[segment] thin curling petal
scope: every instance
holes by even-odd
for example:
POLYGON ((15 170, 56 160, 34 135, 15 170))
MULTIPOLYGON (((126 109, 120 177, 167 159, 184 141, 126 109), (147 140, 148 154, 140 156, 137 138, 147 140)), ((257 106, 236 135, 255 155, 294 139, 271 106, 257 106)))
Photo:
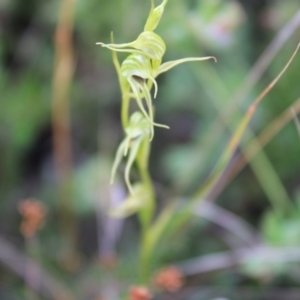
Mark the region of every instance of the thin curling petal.
POLYGON ((150 93, 148 89, 148 87, 145 81, 141 80, 135 80, 131 78, 129 78, 130 85, 132 85, 131 87, 135 96, 136 101, 144 116, 147 120, 149 122, 150 128, 150 141, 153 139, 154 135, 154 131, 153 127, 155 126, 169 129, 170 128, 166 125, 155 123, 153 120, 152 102, 150 93), (146 101, 147 108, 149 112, 149 114, 145 109, 142 100, 142 96, 144 96, 146 101))
POLYGON ((147 20, 144 29, 146 31, 151 31, 155 30, 159 23, 163 13, 165 6, 166 5, 168 0, 164 0, 160 5, 155 8, 154 7, 154 0, 151 0, 151 9, 147 20))
MULTIPOLYGON (((157 85, 155 80, 152 76, 151 71, 151 65, 149 60, 144 56, 134 54, 127 57, 122 64, 121 69, 122 75, 127 78, 134 96, 140 109, 149 122, 153 125, 153 119, 150 115, 145 109, 143 105, 141 93, 146 95, 147 91, 145 90, 149 88, 144 84, 146 80, 151 80, 154 84, 156 92, 157 94, 157 85)), ((152 110, 152 105, 147 104, 149 111, 149 113, 151 108, 152 110)), ((148 103, 152 103, 151 99, 148 103)))
POLYGON ((154 135, 154 131, 153 126, 165 128, 169 128, 168 126, 156 123, 153 120, 152 103, 151 96, 146 83, 146 80, 150 80, 154 86, 154 98, 156 97, 158 88, 156 81, 152 74, 152 67, 150 61, 147 57, 140 55, 132 54, 127 57, 123 62, 121 68, 121 72, 124 77, 126 77, 130 85, 135 98, 140 109, 146 118, 152 125, 151 130, 151 135, 150 140, 152 140, 154 135), (144 96, 146 100, 147 107, 149 114, 145 109, 142 100, 142 96, 144 96))
POLYGON ((113 51, 133 53, 136 54, 144 55, 152 59, 158 60, 162 58, 166 50, 166 46, 164 42, 160 36, 155 33, 151 31, 143 31, 138 37, 135 41, 129 43, 117 44, 105 44, 100 42, 96 43, 96 44, 109 49, 113 51), (128 47, 134 48, 132 49, 126 47, 128 47))
POLYGON ((129 46, 127 47, 132 47, 131 44, 133 43, 125 44, 106 44, 101 42, 97 42, 96 45, 101 45, 102 47, 110 49, 111 51, 122 52, 132 53, 144 55, 143 51, 135 49, 127 48, 129 49, 124 48, 123 50, 123 47, 129 46))
POLYGON ((166 46, 164 42, 160 36, 155 33, 151 31, 143 31, 139 36, 135 43, 134 48, 141 50, 143 53, 145 55, 152 59, 158 60, 162 58, 166 50, 166 46))
POLYGON ((132 193, 131 184, 129 178, 130 171, 133 163, 136 157, 138 151, 140 147, 141 141, 146 138, 149 138, 151 127, 150 123, 145 118, 141 112, 135 112, 130 118, 129 125, 125 130, 126 136, 118 148, 113 165, 112 169, 111 178, 111 183, 113 183, 115 177, 116 171, 121 162, 122 158, 129 153, 129 157, 125 169, 125 181, 128 188, 132 193))
POLYGON ((129 147, 130 145, 130 138, 131 140, 130 136, 127 136, 124 141, 124 152, 123 156, 127 156, 129 147))
POLYGON ((132 186, 130 180, 130 173, 133 163, 135 160, 142 141, 143 139, 143 137, 138 137, 137 139, 133 140, 131 148, 128 159, 126 164, 125 171, 125 182, 130 193, 133 194, 133 191, 132 186))
POLYGON ((151 96, 146 83, 144 81, 141 86, 141 88, 144 92, 144 95, 148 109, 149 113, 149 117, 151 121, 150 137, 150 141, 153 139, 154 135, 153 120, 153 116, 152 103, 151 96))
POLYGON ((163 73, 180 64, 187 62, 198 61, 202 61, 211 59, 215 60, 215 62, 217 61, 215 57, 211 56, 207 57, 195 57, 185 58, 177 60, 164 63, 159 67, 157 71, 154 72, 155 75, 154 76, 155 78, 162 73, 163 73))
POLYGON ((155 89, 154 94, 154 98, 156 97, 158 89, 155 79, 152 74, 152 67, 150 61, 147 57, 140 55, 132 54, 127 57, 123 62, 121 68, 122 75, 128 79, 128 82, 130 77, 134 77, 138 84, 139 78, 145 80, 151 80, 154 85, 155 89))
POLYGON ((158 90, 158 88, 156 80, 155 80, 152 76, 148 78, 153 82, 154 86, 154 98, 156 98, 158 90))
POLYGON ((132 76, 136 76, 141 78, 143 79, 147 79, 151 77, 153 78, 151 73, 152 67, 150 61, 146 56, 133 54, 127 57, 123 62, 121 68, 121 72, 124 77, 128 78, 132 76))
POLYGON ((117 150, 117 151, 114 162, 112 167, 110 183, 112 184, 114 180, 116 172, 117 169, 120 164, 123 157, 125 146, 126 148, 126 142, 127 144, 126 138, 119 146, 117 150))
POLYGON ((137 103, 145 118, 152 124, 153 122, 150 117, 148 113, 145 109, 143 105, 141 94, 139 89, 139 85, 138 84, 133 78, 129 77, 128 79, 128 83, 129 82, 134 95, 137 103))
POLYGON ((150 93, 147 86, 146 82, 143 82, 141 88, 143 92, 143 94, 145 98, 147 106, 149 112, 149 116, 152 121, 151 122, 151 128, 150 141, 153 139, 154 135, 153 125, 154 126, 169 129, 169 126, 161 124, 154 122, 153 121, 154 117, 153 116, 152 102, 150 93))

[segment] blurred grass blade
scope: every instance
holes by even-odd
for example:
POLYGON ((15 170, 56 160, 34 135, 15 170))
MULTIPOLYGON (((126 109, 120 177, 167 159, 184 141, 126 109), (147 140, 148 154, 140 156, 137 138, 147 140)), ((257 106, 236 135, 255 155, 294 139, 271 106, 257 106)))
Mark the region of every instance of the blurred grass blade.
POLYGON ((253 103, 248 109, 245 115, 241 121, 229 142, 217 164, 209 177, 202 187, 195 193, 194 199, 198 199, 206 196, 208 191, 216 184, 219 178, 222 174, 228 164, 234 153, 237 147, 248 124, 255 112, 258 105, 274 86, 285 72, 293 60, 299 49, 300 45, 299 43, 296 49, 287 63, 278 75, 260 94, 253 102, 253 103))
POLYGON ((141 278, 143 282, 147 282, 147 277, 150 273, 149 271, 151 262, 151 258, 154 252, 154 250, 159 240, 173 217, 178 203, 172 201, 160 214, 156 220, 150 228, 146 231, 141 244, 140 261, 140 265, 141 278))
POLYGON ((300 123, 296 112, 293 106, 291 109, 291 110, 293 117, 297 130, 299 136, 300 138, 300 123))

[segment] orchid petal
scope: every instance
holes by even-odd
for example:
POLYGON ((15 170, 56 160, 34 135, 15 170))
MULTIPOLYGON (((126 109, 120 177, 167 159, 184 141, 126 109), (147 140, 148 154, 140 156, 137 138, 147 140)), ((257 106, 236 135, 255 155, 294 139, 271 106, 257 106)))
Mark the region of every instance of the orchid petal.
POLYGON ((162 73, 163 73, 180 64, 187 62, 196 61, 200 61, 212 59, 216 62, 216 58, 212 56, 208 56, 210 57, 195 57, 185 58, 168 62, 162 64, 155 73, 155 76, 153 77, 156 77, 162 73))
POLYGON ((95 43, 109 49, 113 51, 123 52, 127 52, 137 54, 144 55, 152 59, 158 60, 162 58, 166 50, 166 46, 164 42, 160 36, 155 33, 151 31, 143 31, 138 37, 135 41, 129 43, 117 44, 106 44, 101 42, 95 43), (126 48, 127 47, 135 48, 134 49, 126 48))
POLYGON ((131 194, 133 194, 133 191, 132 186, 130 180, 130 171, 134 161, 135 161, 140 145, 143 138, 141 137, 138 138, 132 142, 132 144, 128 159, 126 164, 125 171, 125 180, 127 187, 131 194))
POLYGON ((123 155, 124 151, 124 147, 126 144, 126 140, 124 140, 119 146, 116 153, 114 162, 112 167, 110 183, 112 184, 114 180, 116 172, 117 169, 121 162, 123 155))

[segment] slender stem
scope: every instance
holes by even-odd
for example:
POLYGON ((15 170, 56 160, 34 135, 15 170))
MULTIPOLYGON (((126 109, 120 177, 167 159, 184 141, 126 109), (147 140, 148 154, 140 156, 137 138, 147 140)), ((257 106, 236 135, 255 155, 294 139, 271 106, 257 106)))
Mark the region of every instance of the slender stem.
MULTIPOLYGON (((122 100, 121 116, 122 124, 123 128, 126 128, 128 126, 129 118, 129 114, 130 94, 130 86, 124 76, 122 76, 121 67, 120 63, 118 59, 117 53, 116 51, 112 51, 112 57, 113 61, 117 74, 119 82, 120 88, 121 88, 122 100)), ((114 40, 112 32, 111 35, 111 42, 114 43, 114 40)))
POLYGON ((140 270, 140 278, 143 283, 147 280, 147 277, 149 273, 149 269, 151 256, 151 247, 149 247, 149 238, 148 234, 150 225, 152 220, 155 209, 155 195, 153 186, 149 172, 148 167, 150 148, 151 145, 147 137, 142 143, 137 159, 137 162, 142 182, 146 190, 147 198, 147 202, 144 206, 139 213, 139 216, 142 227, 141 239, 140 256, 140 260, 139 264, 140 270))
POLYGON ((66 260, 70 267, 74 266, 74 257, 77 256, 76 251, 76 220, 71 208, 72 194, 71 178, 72 172, 72 151, 71 146, 70 111, 69 105, 70 100, 69 96, 74 69, 74 58, 72 37, 73 33, 73 23, 75 0, 62 0, 60 9, 58 22, 55 34, 55 62, 53 78, 52 113, 53 143, 53 152, 58 189, 58 197, 60 206, 61 220, 61 228, 64 239, 68 242, 68 246, 66 260))
POLYGON ((148 239, 148 235, 146 230, 143 230, 142 232, 140 249, 139 268, 140 284, 146 284, 148 280, 150 272, 150 264, 151 258, 152 248, 149 244, 148 239))
POLYGON ((123 84, 122 93, 122 101, 121 116, 122 124, 123 128, 126 128, 128 126, 129 118, 129 112, 130 96, 130 92, 129 85, 125 86, 123 84))
POLYGON ((162 235, 165 231, 167 226, 172 218, 176 213, 175 209, 177 208, 178 204, 176 201, 172 201, 159 215, 156 219, 151 225, 143 237, 141 248, 140 264, 141 276, 143 283, 147 283, 149 278, 151 257, 154 252, 156 246, 162 235))

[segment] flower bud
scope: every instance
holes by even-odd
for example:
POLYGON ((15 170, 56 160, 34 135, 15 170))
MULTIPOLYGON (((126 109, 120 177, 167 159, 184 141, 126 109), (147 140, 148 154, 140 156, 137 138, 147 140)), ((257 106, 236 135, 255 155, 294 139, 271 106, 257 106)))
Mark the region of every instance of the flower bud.
POLYGON ((155 8, 153 8, 154 6, 154 0, 151 0, 151 8, 146 24, 144 28, 145 31, 152 31, 157 27, 159 23, 164 10, 166 3, 167 5, 167 0, 164 0, 160 5, 155 8))

